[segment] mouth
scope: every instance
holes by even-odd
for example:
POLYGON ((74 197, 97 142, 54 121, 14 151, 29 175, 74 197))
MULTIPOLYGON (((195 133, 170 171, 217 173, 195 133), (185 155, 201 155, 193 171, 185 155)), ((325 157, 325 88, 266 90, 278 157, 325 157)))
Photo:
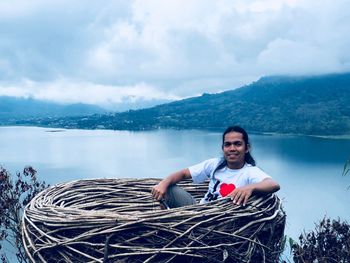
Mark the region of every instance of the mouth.
POLYGON ((239 155, 235 153, 232 153, 225 155, 229 158, 235 158, 239 155))

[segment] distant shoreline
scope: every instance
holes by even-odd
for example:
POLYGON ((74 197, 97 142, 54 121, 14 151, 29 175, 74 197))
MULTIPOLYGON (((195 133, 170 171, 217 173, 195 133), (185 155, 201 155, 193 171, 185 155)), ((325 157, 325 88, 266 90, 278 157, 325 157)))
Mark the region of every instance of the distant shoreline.
POLYGON ((270 132, 251 132, 251 134, 267 135, 278 136, 299 136, 312 137, 328 139, 346 139, 346 140, 350 139, 350 134, 338 135, 319 135, 301 134, 284 133, 270 132))
MULTIPOLYGON (((17 125, 0 125, 0 128, 16 128, 20 127, 27 128, 32 128, 49 129, 45 131, 54 133, 59 132, 63 132, 67 130, 88 130, 92 131, 96 130, 103 131, 120 131, 141 132, 148 131, 171 130, 185 131, 189 130, 204 131, 221 133, 223 129, 218 129, 208 128, 209 129, 200 128, 202 129, 196 128, 183 129, 179 128, 170 128, 150 129, 146 129, 142 130, 138 129, 122 129, 118 130, 110 129, 90 129, 86 128, 82 129, 76 128, 49 127, 45 126, 18 125, 17 125)), ((338 139, 346 140, 350 140, 350 134, 338 135, 320 135, 300 134, 287 133, 271 132, 267 132, 249 131, 248 129, 249 134, 254 135, 280 136, 286 137, 289 136, 306 137, 310 137, 328 139, 333 139, 340 140, 338 139)))

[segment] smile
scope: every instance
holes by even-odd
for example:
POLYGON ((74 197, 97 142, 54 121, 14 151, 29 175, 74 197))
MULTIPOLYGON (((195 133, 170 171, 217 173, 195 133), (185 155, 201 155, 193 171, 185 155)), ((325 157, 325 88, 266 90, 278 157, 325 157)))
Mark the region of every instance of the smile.
POLYGON ((227 154, 228 157, 235 157, 239 156, 239 154, 227 154))

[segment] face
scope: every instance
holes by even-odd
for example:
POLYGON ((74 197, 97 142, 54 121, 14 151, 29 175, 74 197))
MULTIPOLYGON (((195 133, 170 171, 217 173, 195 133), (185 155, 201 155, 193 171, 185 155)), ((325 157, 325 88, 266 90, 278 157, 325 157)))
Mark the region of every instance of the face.
POLYGON ((249 145, 246 145, 243 139, 243 135, 241 133, 235 132, 229 132, 231 133, 227 133, 224 137, 224 140, 222 148, 223 150, 225 160, 226 159, 228 167, 232 169, 239 169, 243 167, 245 163, 245 154, 249 152, 249 145))

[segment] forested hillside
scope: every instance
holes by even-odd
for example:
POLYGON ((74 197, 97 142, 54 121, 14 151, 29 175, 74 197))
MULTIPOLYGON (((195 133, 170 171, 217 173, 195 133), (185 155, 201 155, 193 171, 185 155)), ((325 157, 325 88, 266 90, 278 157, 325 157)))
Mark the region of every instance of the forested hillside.
POLYGON ((208 94, 157 106, 152 108, 105 115, 91 115, 83 118, 79 117, 44 119, 38 119, 35 124, 42 126, 95 129, 95 128, 137 130, 165 128, 186 129, 210 129, 221 130, 229 125, 238 124, 250 131, 320 135, 333 135, 350 134, 350 74, 334 74, 311 77, 265 77, 247 86, 217 94, 208 94))

